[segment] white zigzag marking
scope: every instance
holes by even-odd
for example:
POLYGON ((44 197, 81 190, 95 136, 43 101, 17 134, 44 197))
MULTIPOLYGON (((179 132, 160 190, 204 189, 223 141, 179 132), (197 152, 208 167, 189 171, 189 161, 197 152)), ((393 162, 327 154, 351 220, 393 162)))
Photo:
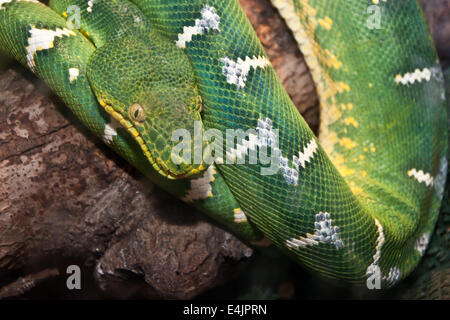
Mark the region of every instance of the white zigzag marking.
POLYGON ((420 170, 418 171, 414 168, 408 171, 408 175, 409 177, 413 177, 418 181, 421 183, 423 183, 422 182, 426 184, 426 186, 430 187, 434 186, 434 178, 428 173, 424 173, 424 171, 420 170))
POLYGON ((178 40, 175 44, 180 48, 186 48, 186 43, 192 41, 192 36, 202 34, 206 31, 213 30, 220 31, 219 27, 220 21, 220 17, 217 15, 214 7, 206 6, 201 10, 202 19, 195 19, 195 26, 185 26, 183 29, 183 33, 178 35, 178 40))
POLYGON ((420 82, 424 81, 422 80, 430 81, 432 75, 432 71, 427 68, 422 69, 424 70, 417 69, 412 73, 407 73, 403 76, 399 74, 395 77, 395 81, 396 83, 405 85, 410 84, 414 84, 416 81, 420 83, 420 82))
POLYGON ((307 234, 307 237, 300 237, 299 239, 293 238, 286 241, 286 246, 290 248, 297 249, 300 247, 305 247, 311 245, 318 245, 320 242, 333 244, 337 249, 343 248, 343 243, 339 235, 339 227, 333 225, 332 220, 329 213, 325 212, 321 212, 316 215, 315 230, 315 235, 307 234))
POLYGON ((110 116, 110 123, 105 125, 104 132, 104 142, 108 144, 111 144, 113 141, 113 137, 116 136, 117 136, 117 129, 122 127, 118 121, 114 118, 110 116))
POLYGON ((30 36, 28 39, 28 46, 26 47, 27 53, 26 59, 30 69, 34 71, 35 66, 34 55, 37 51, 47 50, 48 49, 53 48, 54 44, 53 42, 55 37, 72 36, 76 36, 76 33, 71 30, 64 28, 65 29, 56 28, 56 30, 39 29, 32 26, 29 32, 30 36))
POLYGON ((214 175, 216 173, 215 168, 212 164, 204 173, 200 178, 196 179, 192 179, 190 182, 190 189, 187 193, 182 199, 183 201, 188 202, 193 202, 194 200, 205 199, 213 196, 212 191, 212 187, 211 183, 215 180, 214 175))
MULTIPOLYGON (((289 167, 287 158, 280 156, 280 170, 288 184, 297 185, 298 183, 298 178, 299 164, 304 168, 306 167, 306 163, 311 161, 314 155, 317 150, 318 146, 315 140, 313 138, 307 145, 304 149, 304 152, 299 152, 299 156, 297 158, 294 154, 293 159, 294 168, 289 167)), ((281 152, 275 148, 276 153, 281 155, 281 152)))
POLYGON ((70 83, 71 83, 77 79, 79 75, 79 69, 75 68, 70 68, 69 71, 69 79, 70 83))
POLYGON ((237 85, 240 90, 244 87, 247 80, 248 73, 250 72, 250 68, 265 68, 270 63, 267 58, 259 56, 251 58, 247 56, 243 61, 240 57, 236 62, 227 57, 221 59, 221 61, 224 65, 222 69, 223 74, 226 76, 228 83, 232 84, 237 85))
POLYGON ((259 148, 266 147, 271 148, 273 153, 279 158, 280 164, 280 171, 287 183, 291 185, 298 185, 299 170, 299 166, 306 167, 306 163, 310 162, 318 148, 317 143, 314 138, 308 143, 302 152, 299 152, 298 156, 293 156, 293 161, 294 168, 289 167, 288 159, 283 156, 281 151, 278 146, 277 132, 273 129, 272 120, 268 118, 258 119, 257 135, 250 133, 248 136, 248 140, 243 140, 242 143, 237 145, 235 149, 230 149, 227 153, 227 159, 244 159, 248 151, 255 151, 258 146, 259 148))
POLYGON ((288 184, 293 185, 297 185, 299 176, 299 165, 305 168, 307 162, 310 162, 314 155, 318 147, 318 146, 314 138, 310 141, 304 149, 303 152, 299 152, 299 157, 293 156, 293 160, 294 168, 289 167, 288 160, 287 158, 283 157, 282 153, 277 144, 276 135, 273 131, 272 125, 272 121, 268 118, 264 119, 260 119, 258 122, 258 126, 257 130, 259 134, 259 146, 271 147, 275 155, 279 156, 280 162, 280 171, 283 176, 288 184))
POLYGON ((399 74, 395 77, 395 81, 397 84, 408 85, 413 84, 416 82, 429 81, 433 78, 441 84, 441 88, 443 91, 443 97, 442 97, 445 101, 445 90, 443 76, 441 66, 438 60, 433 67, 427 68, 422 69, 424 70, 416 69, 411 73, 407 73, 404 75, 399 74))
POLYGON ((240 208, 236 208, 235 210, 234 208, 234 222, 237 223, 243 223, 248 222, 247 216, 245 214, 240 208))
POLYGON ((315 140, 314 139, 310 141, 310 143, 304 148, 303 153, 299 151, 299 157, 294 156, 294 160, 293 161, 295 166, 298 167, 298 163, 299 164, 304 168, 306 167, 306 163, 310 161, 313 158, 314 154, 317 150, 318 146, 315 140))
POLYGON ((95 4, 95 0, 89 0, 88 2, 88 6, 86 10, 87 10, 87 12, 91 13, 94 5, 95 4))
POLYGON ((420 254, 422 257, 425 252, 428 246, 428 244, 430 239, 430 235, 429 233, 425 233, 418 239, 417 240, 415 246, 415 250, 417 250, 420 254))

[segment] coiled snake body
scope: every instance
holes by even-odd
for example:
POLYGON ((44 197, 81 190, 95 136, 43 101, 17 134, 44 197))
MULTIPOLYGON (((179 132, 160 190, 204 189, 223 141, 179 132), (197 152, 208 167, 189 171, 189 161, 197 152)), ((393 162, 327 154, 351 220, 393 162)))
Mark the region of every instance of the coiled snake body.
MULTIPOLYGON (((264 237, 296 261, 327 276, 355 283, 381 283, 388 287, 410 273, 423 255, 438 214, 446 176, 447 120, 442 74, 430 35, 416 1, 324 0, 273 0, 295 37, 312 73, 321 102, 320 136, 316 138, 295 108, 279 81, 264 51, 237 0, 89 0, 52 0, 49 7, 35 1, 0 0, 0 46, 47 83, 87 127, 148 177, 176 196, 196 206, 226 225, 243 239, 256 245, 265 244, 264 237), (176 145, 171 136, 175 129, 185 128, 194 137, 198 121, 206 128, 225 136, 228 128, 250 133, 215 159, 216 165, 177 163, 170 152, 176 145), (246 152, 270 148, 272 159, 278 160, 275 174, 261 174, 264 164, 230 163, 222 159, 247 160, 246 152), (371 18, 380 20, 377 27, 371 18)), ((200 145, 207 150, 215 144, 202 139, 200 145)))

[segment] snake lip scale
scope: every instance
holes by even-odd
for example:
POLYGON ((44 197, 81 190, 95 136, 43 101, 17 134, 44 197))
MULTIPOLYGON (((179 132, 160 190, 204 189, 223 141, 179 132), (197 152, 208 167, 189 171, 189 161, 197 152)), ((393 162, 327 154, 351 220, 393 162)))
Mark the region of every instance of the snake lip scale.
POLYGON ((99 101, 100 105, 116 120, 131 134, 132 134, 141 147, 142 151, 150 162, 153 167, 157 172, 166 176, 171 179, 176 179, 178 176, 172 176, 167 168, 165 167, 153 157, 151 152, 149 152, 149 149, 142 136, 136 128, 132 123, 125 120, 121 114, 116 111, 110 106, 103 101, 99 101))

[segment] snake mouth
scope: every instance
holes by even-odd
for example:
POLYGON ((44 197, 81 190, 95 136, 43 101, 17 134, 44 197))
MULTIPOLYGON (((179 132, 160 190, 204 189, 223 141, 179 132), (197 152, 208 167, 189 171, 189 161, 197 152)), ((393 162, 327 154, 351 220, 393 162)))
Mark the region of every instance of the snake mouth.
POLYGON ((111 115, 114 119, 118 121, 123 128, 127 130, 138 144, 142 151, 145 156, 155 170, 160 174, 172 180, 181 179, 196 173, 194 172, 182 174, 175 174, 153 156, 148 146, 143 137, 139 131, 133 123, 125 118, 120 112, 116 111, 113 107, 102 100, 99 101, 99 102, 106 112, 111 115))

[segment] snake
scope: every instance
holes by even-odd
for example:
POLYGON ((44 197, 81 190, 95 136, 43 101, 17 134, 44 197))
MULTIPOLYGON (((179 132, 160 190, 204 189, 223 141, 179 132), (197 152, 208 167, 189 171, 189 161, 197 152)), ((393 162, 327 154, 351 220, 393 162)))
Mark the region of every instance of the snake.
POLYGON ((273 5, 284 19, 305 58, 320 100, 320 126, 317 138, 299 113, 285 90, 253 28, 237 0, 51 0, 48 6, 35 0, 0 0, 0 47, 45 82, 83 124, 111 148, 159 186, 217 220, 246 243, 255 247, 273 247, 304 267, 327 278, 336 279, 350 285, 365 285, 370 289, 389 288, 410 274, 424 255, 439 213, 447 171, 447 113, 443 77, 437 54, 422 12, 417 0, 272 0, 273 5))

